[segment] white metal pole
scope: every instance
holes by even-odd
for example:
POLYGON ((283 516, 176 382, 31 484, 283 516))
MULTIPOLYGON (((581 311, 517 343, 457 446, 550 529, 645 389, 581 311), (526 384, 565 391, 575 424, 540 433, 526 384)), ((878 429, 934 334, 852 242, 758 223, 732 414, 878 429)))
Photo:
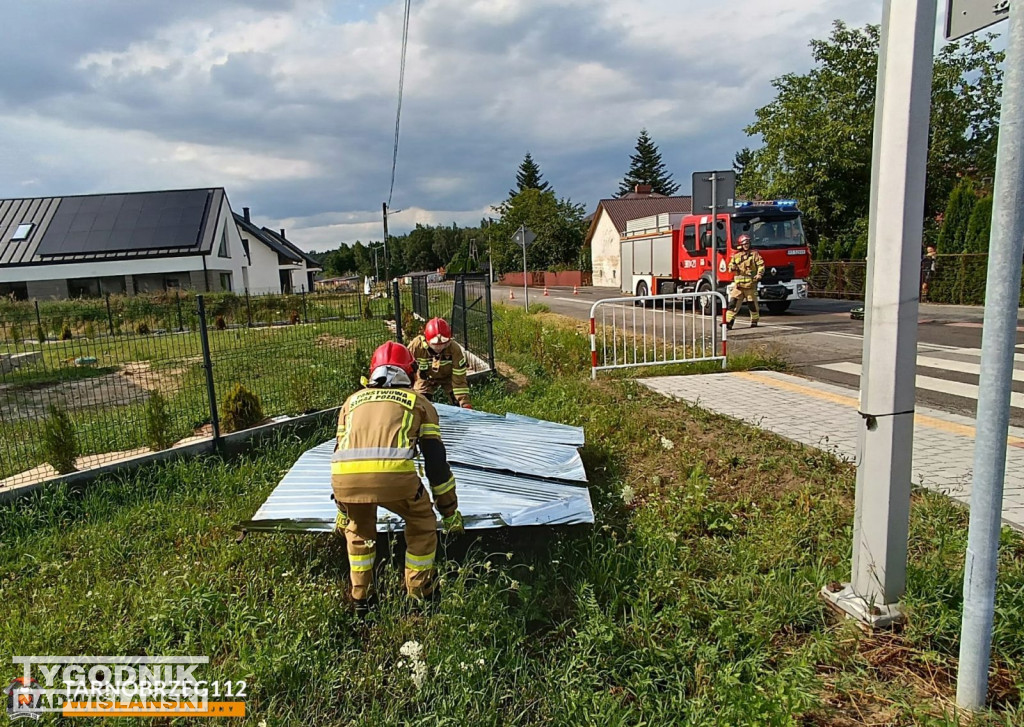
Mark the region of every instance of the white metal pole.
POLYGON ((526 239, 526 231, 525 224, 523 224, 520 229, 523 254, 524 287, 524 300, 525 310, 528 314, 529 304, 528 293, 527 274, 526 239))
POLYGON ((963 615, 957 688, 957 705, 967 709, 982 709, 986 701, 994 609, 1011 387, 1014 365, 1017 313, 1024 242, 1024 94, 1024 10, 1019 3, 1011 3, 994 188, 994 200, 985 303, 972 489, 965 569, 963 615))
MULTIPOLYGON (((717 171, 712 171, 711 176, 711 206, 710 211, 711 215, 710 236, 712 251, 711 261, 712 265, 712 270, 713 292, 718 292, 718 267, 716 219, 717 213, 717 171)), ((711 304, 714 305, 715 297, 712 296, 711 304)))
POLYGON ((837 594, 824 589, 822 594, 848 614, 870 625, 881 626, 902 618, 897 605, 905 590, 912 466, 918 302, 936 0, 884 0, 873 141, 864 343, 860 398, 859 460, 856 486, 851 583, 837 594))

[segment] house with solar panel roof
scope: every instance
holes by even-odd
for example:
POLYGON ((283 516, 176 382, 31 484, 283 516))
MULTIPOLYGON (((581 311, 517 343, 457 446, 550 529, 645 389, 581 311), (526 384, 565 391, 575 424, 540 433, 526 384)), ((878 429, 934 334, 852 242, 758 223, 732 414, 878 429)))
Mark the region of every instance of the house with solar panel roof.
POLYGON ((199 292, 289 292, 312 289, 312 277, 319 269, 317 263, 284 237, 284 229, 277 233, 250 223, 248 208, 240 217, 233 214, 224 188, 194 189, 0 200, 0 295, 23 299, 57 299, 157 292, 172 289, 190 289, 199 292))

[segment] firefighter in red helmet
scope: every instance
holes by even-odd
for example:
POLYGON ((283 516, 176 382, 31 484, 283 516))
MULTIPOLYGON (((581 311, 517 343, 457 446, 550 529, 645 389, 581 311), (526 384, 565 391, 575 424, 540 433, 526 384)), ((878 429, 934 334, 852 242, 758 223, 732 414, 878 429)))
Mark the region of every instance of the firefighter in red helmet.
POLYGON ((437 389, 442 388, 463 408, 471 409, 470 392, 467 380, 467 362, 466 355, 461 346, 452 339, 451 330, 447 322, 442 318, 432 318, 425 326, 423 335, 416 337, 408 347, 418 366, 418 374, 415 384, 415 390, 433 401, 437 389))
POLYGON ((432 507, 440 511, 444 532, 463 532, 462 517, 458 509, 456 486, 441 438, 437 411, 429 400, 411 389, 416 363, 407 348, 393 341, 378 347, 372 358, 367 386, 346 399, 339 416, 335 452, 332 459, 332 490, 339 512, 338 524, 346 538, 353 598, 359 615, 368 612, 372 586, 378 505, 404 519, 406 544, 405 583, 409 595, 417 599, 432 595, 437 523, 432 507), (418 447, 433 497, 428 496, 412 459, 418 447))
POLYGON ((734 273, 733 284, 730 290, 726 316, 727 328, 732 329, 736 317, 745 300, 750 311, 750 327, 757 327, 759 322, 758 293, 758 284, 764 275, 765 267, 763 259, 757 251, 751 249, 751 235, 744 233, 738 237, 736 243, 738 251, 733 254, 729 264, 729 270, 734 273))

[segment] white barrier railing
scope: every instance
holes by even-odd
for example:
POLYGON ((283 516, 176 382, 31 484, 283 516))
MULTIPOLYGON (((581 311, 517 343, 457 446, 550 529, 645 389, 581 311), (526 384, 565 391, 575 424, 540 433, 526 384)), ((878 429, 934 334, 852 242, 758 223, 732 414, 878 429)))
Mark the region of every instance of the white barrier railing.
POLYGON ((723 370, 726 365, 727 333, 725 317, 726 299, 720 292, 705 291, 677 294, 601 299, 592 305, 590 318, 592 378, 596 378, 598 370, 706 361, 721 361, 723 370))

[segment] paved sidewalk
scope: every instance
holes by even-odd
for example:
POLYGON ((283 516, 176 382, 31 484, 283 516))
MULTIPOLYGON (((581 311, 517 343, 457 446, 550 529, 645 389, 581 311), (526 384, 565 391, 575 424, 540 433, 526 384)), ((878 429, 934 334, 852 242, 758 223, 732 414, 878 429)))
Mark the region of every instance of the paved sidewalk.
MULTIPOLYGON (((855 390, 775 372, 735 372, 727 374, 658 377, 638 380, 654 391, 748 423, 795 441, 827 451, 855 463, 857 459, 857 434, 861 419, 858 413, 859 393, 855 390)), ((940 492, 969 504, 974 448, 974 419, 923 407, 916 407, 912 483, 940 492)), ((1004 523, 1024 531, 1024 428, 1009 427, 1003 509, 1004 523)))

